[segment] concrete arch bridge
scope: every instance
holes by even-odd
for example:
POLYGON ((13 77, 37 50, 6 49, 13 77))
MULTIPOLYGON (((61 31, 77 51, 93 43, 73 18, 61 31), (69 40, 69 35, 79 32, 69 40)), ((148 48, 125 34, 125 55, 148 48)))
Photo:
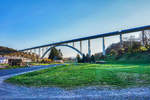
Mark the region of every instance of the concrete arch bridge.
POLYGON ((47 44, 39 46, 37 46, 33 47, 20 50, 18 51, 33 53, 37 53, 37 49, 38 51, 38 55, 42 58, 46 57, 45 56, 51 49, 53 47, 63 46, 71 48, 81 55, 82 57, 83 55, 82 49, 86 49, 84 48, 82 48, 82 41, 83 41, 87 40, 88 42, 87 41, 88 47, 88 55, 91 56, 91 40, 93 39, 102 38, 102 50, 103 50, 102 52, 105 57, 106 53, 105 42, 105 37, 114 36, 118 35, 120 40, 120 46, 123 47, 123 40, 122 38, 124 34, 127 34, 135 32, 141 32, 142 34, 142 40, 141 40, 144 45, 144 33, 146 30, 150 30, 150 25, 146 25, 148 26, 137 27, 123 30, 117 31, 106 33, 100 33, 96 35, 84 37, 74 39, 63 41, 47 44), (73 45, 77 42, 80 42, 80 48, 79 50, 73 45), (71 45, 68 45, 68 43, 72 43, 72 47, 71 45))

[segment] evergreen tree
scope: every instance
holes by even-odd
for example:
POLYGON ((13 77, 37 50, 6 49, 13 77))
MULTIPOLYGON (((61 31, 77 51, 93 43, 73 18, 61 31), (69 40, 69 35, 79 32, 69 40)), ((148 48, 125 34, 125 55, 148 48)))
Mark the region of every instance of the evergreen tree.
POLYGON ((91 57, 91 62, 94 63, 95 63, 95 58, 93 54, 91 57))
POLYGON ((87 53, 86 56, 85 60, 86 62, 90 62, 90 57, 87 53))
POLYGON ((83 54, 82 63, 86 63, 85 62, 86 59, 85 54, 83 54))
POLYGON ((82 62, 81 61, 80 55, 78 53, 76 57, 78 63, 82 62))
POLYGON ((60 50, 58 50, 54 47, 53 47, 50 52, 48 59, 55 60, 61 60, 62 58, 62 54, 60 50))

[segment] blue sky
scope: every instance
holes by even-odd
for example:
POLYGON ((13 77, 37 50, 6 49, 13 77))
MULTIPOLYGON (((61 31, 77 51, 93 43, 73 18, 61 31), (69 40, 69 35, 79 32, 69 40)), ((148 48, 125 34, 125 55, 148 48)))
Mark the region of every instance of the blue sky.
MULTIPOLYGON (((36 46, 53 42, 58 41, 65 40, 92 35, 99 33, 114 31, 138 26, 149 25, 150 23, 150 0, 0 0, 0 45, 9 47, 17 49, 21 49, 36 46)), ((66 56, 73 54, 67 52, 71 50, 63 48, 66 56)), ((96 47, 97 42, 93 42, 93 48, 96 47)), ((92 52, 96 54, 100 48, 96 50, 92 52)), ((114 41, 111 38, 110 41, 114 41)))

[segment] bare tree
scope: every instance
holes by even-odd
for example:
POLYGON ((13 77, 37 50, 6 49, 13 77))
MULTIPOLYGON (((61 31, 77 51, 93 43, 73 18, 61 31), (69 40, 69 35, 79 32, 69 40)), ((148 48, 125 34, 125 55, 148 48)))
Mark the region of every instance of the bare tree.
POLYGON ((138 40, 134 35, 130 35, 132 36, 126 37, 123 38, 125 47, 127 46, 128 47, 132 47, 134 42, 138 42, 138 40))
POLYGON ((146 31, 142 31, 140 35, 140 40, 142 41, 142 45, 143 45, 147 48, 149 48, 150 44, 150 30, 144 30, 146 31))

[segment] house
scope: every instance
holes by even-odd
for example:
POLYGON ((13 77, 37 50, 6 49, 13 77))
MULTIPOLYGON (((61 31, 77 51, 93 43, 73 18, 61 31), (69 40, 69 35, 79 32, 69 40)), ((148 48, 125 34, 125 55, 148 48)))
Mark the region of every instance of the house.
POLYGON ((32 60, 27 58, 20 57, 10 56, 6 56, 4 57, 0 57, 0 64, 4 64, 15 65, 23 65, 27 63, 32 62, 32 60))
POLYGON ((33 62, 32 61, 32 60, 27 58, 22 58, 22 62, 27 63, 33 62))
POLYGON ((0 64, 8 64, 8 58, 6 57, 0 57, 0 64))
POLYGON ((54 60, 55 63, 64 63, 63 60, 54 60))
POLYGON ((11 66, 22 66, 23 64, 22 59, 8 59, 8 64, 11 66))

